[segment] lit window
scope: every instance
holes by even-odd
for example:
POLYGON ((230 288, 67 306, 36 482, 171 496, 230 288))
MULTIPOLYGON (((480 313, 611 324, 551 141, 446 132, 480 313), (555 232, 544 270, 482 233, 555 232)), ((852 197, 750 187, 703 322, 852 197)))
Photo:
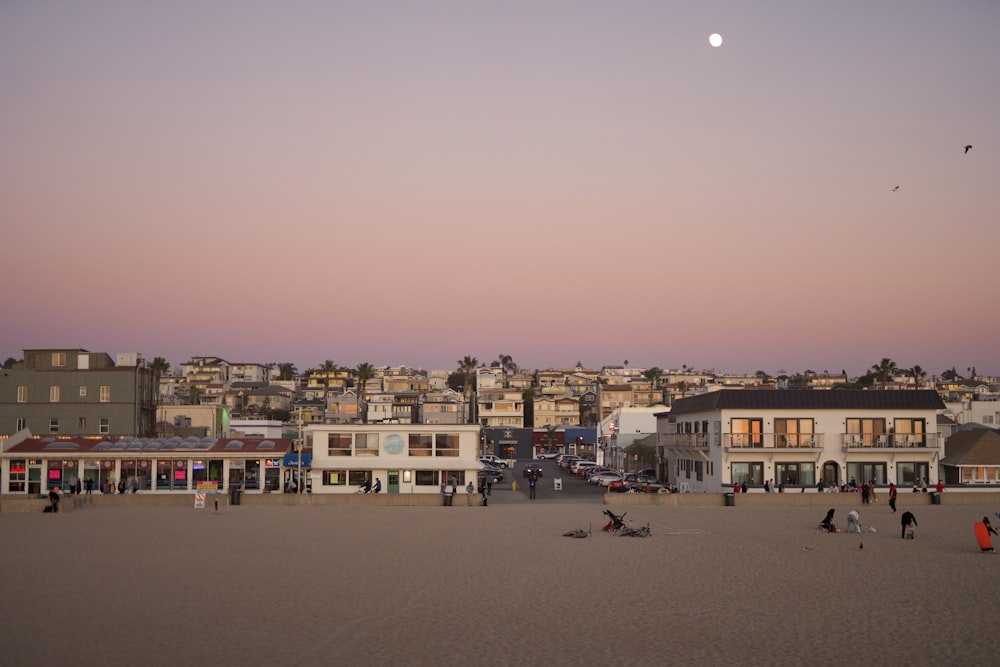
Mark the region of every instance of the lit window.
POLYGON ((87 395, 87 386, 82 384, 79 388, 79 393, 80 397, 86 397, 87 395))
POLYGON ((17 403, 27 403, 27 386, 18 386, 17 391, 17 403))
POLYGON ((65 352, 53 352, 51 358, 53 367, 66 367, 66 356, 65 352))
POLYGON ((50 386, 50 399, 49 397, 50 402, 60 402, 60 386, 50 386))
POLYGON ((110 402, 111 398, 111 389, 109 385, 101 385, 100 388, 100 402, 110 402))

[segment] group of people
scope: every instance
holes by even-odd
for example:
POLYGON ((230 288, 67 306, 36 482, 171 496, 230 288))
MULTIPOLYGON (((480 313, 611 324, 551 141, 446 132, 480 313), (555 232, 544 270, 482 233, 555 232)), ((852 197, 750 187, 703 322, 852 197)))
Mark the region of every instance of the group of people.
MULTIPOLYGON (((981 551, 985 553, 995 553, 990 536, 999 534, 992 526, 988 517, 984 516, 982 520, 974 525, 974 532, 981 551)), ((915 515, 909 511, 904 511, 900 517, 901 529, 901 539, 915 539, 915 529, 918 525, 915 515)), ((859 510, 851 510, 847 515, 847 526, 845 532, 861 533, 862 529, 859 510)), ((835 533, 841 532, 836 526, 833 521, 836 509, 830 508, 817 529, 835 533)), ((895 496, 893 494, 890 501, 894 507, 895 496)), ((1000 512, 996 515, 1000 518, 1000 512)), ((890 485, 893 490, 894 485, 890 485)))

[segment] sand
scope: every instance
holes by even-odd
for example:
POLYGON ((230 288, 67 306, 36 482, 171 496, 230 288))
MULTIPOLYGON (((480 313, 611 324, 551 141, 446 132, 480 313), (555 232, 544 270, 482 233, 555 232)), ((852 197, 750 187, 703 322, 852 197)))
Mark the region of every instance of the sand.
MULTIPOLYGON (((61 515, 0 514, 2 594, 0 641, 5 665, 339 665, 365 663, 385 665, 627 664, 639 658, 659 665, 679 660, 689 664, 985 664, 997 661, 995 594, 1000 577, 1000 556, 979 554, 971 526, 995 508, 945 505, 917 508, 917 538, 902 541, 898 519, 886 506, 863 509, 862 523, 878 532, 834 535, 814 530, 825 511, 788 507, 611 507, 652 530, 651 538, 624 538, 601 533, 603 504, 512 503, 485 507, 236 506, 221 513, 182 507, 91 507, 61 515), (594 533, 584 540, 563 537, 565 531, 590 527, 594 533)), ((837 510, 839 523, 846 523, 846 510, 837 510)))

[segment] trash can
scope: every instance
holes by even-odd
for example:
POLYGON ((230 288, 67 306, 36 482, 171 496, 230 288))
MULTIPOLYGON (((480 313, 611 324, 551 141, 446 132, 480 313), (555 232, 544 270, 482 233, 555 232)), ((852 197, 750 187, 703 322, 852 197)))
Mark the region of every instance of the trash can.
POLYGON ((443 506, 453 506, 453 493, 449 492, 443 493, 444 499, 443 506))
POLYGON ((941 494, 935 491, 930 493, 931 501, 931 505, 941 505, 941 494))
POLYGON ((235 506, 241 504, 241 492, 239 488, 233 488, 230 492, 230 504, 235 506))
POLYGON ((725 500, 725 506, 730 507, 735 505, 735 494, 731 492, 724 494, 725 500))

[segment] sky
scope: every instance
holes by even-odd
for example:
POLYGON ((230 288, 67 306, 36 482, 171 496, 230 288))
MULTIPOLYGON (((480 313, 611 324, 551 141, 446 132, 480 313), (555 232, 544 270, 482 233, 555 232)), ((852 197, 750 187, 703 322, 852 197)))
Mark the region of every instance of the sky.
POLYGON ((1000 3, 993 0, 759 0, 449 0, 20 1, 0 2, 0 355, 20 358, 24 348, 73 347, 182 362, 197 354, 258 363, 290 361, 302 370, 324 362, 454 369, 465 355, 487 364, 503 353, 525 368, 620 365, 744 372, 864 372, 884 358, 937 375, 952 367, 1000 376, 1000 283, 996 271, 1000 234, 1000 3))

